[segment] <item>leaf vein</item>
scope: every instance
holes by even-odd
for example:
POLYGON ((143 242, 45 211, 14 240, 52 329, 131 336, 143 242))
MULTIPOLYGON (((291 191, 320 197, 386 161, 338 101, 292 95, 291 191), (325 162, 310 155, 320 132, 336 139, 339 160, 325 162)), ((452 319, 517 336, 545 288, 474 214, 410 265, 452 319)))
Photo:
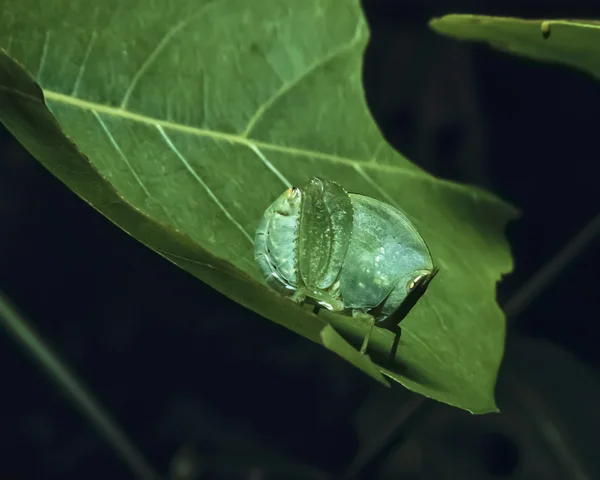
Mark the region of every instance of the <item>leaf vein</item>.
POLYGON ((144 192, 149 198, 153 198, 149 191, 140 178, 135 170, 134 170, 127 157, 124 153, 103 121, 100 116, 96 111, 92 111, 92 113, 100 125, 103 130, 106 134, 109 140, 115 149, 119 154, 125 163, 137 182, 140 186, 144 192))
POLYGON ((290 181, 272 164, 254 144, 249 145, 251 151, 252 149, 270 171, 271 170, 289 189, 292 185, 290 181))
POLYGON ((205 190, 211 198, 226 216, 244 235, 251 243, 254 243, 252 239, 242 226, 237 222, 210 188, 192 167, 183 155, 177 148, 161 126, 162 125, 156 124, 156 128, 168 146, 179 159, 194 178, 205 190))
POLYGON ((310 65, 295 78, 289 82, 283 83, 279 89, 259 107, 249 121, 246 127, 240 136, 247 139, 256 124, 262 117, 278 100, 295 87, 305 78, 337 57, 348 50, 352 49, 362 38, 362 34, 364 25, 363 22, 359 22, 353 38, 350 42, 344 44, 327 55, 319 59, 310 65))
POLYGON ((440 327, 444 332, 448 333, 449 331, 445 321, 435 305, 435 301, 434 303, 433 301, 428 303, 428 304, 438 321, 440 327))
POLYGON ((71 95, 73 97, 77 96, 78 89, 85 70, 86 65, 97 37, 97 32, 93 31, 85 53, 84 58, 80 66, 73 88, 71 95))
POLYGON ((4 48, 5 52, 10 55, 10 51, 12 46, 13 36, 11 33, 10 36, 9 36, 5 47, 4 48))
POLYGON ((167 45, 171 39, 176 34, 189 23, 190 19, 189 18, 181 21, 176 24, 169 29, 146 58, 132 78, 124 95, 120 105, 122 109, 126 108, 130 98, 139 81, 167 45))
POLYGON ((0 85, 0 91, 2 91, 8 94, 17 96, 27 100, 30 101, 38 103, 42 103, 41 99, 40 98, 28 93, 20 91, 10 87, 4 85, 0 85))
POLYGON ((39 82, 44 68, 47 56, 50 38, 50 31, 46 29, 42 51, 38 68, 37 78, 39 82))
POLYGON ((448 362, 444 362, 440 356, 419 336, 405 327, 402 327, 402 332, 407 334, 413 338, 426 350, 430 353, 432 357, 442 365, 444 365, 448 362))
POLYGON ((379 144, 374 151, 370 160, 369 161, 373 163, 376 163, 377 161, 377 156, 381 150, 385 145, 385 142, 382 140, 379 144))

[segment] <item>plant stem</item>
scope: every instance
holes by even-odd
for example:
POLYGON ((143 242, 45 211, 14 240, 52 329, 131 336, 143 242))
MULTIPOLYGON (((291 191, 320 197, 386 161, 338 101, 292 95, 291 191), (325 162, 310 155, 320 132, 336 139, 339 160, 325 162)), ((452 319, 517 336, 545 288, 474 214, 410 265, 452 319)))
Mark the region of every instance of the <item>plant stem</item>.
POLYGON ((537 427, 540 434, 549 449, 554 455, 555 459, 570 479, 575 480, 590 480, 591 478, 581 461, 571 448, 567 440, 559 427, 556 423, 551 412, 545 405, 544 399, 532 388, 524 381, 519 378, 519 372, 512 375, 512 388, 515 392, 525 413, 537 427))
POLYGON ((69 400, 80 410, 105 438, 118 455, 126 462, 135 476, 141 480, 159 480, 160 476, 156 473, 120 428, 99 403, 91 395, 82 384, 27 322, 12 304, 4 293, 0 290, 0 322, 17 341, 66 393, 69 400))
POLYGON ((596 237, 600 235, 600 214, 597 214, 558 254, 551 259, 540 269, 505 303, 504 308, 505 313, 511 323, 513 323, 520 313, 546 288, 553 282, 556 278, 596 237))
POLYGON ((416 394, 411 394, 410 398, 391 414, 388 426, 371 444, 361 449, 342 477, 343 479, 360 478, 377 478, 378 469, 393 450, 404 441, 429 413, 431 408, 435 403, 423 396, 416 394))

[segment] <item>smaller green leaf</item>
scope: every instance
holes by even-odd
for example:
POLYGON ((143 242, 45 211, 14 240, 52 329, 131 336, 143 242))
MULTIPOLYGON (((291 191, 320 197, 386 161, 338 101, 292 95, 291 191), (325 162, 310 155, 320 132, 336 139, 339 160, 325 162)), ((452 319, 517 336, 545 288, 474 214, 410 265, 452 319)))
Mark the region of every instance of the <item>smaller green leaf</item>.
POLYGON ((493 48, 533 59, 566 65, 589 73, 595 77, 600 79, 600 22, 592 20, 529 20, 517 18, 454 14, 430 20, 429 24, 431 28, 439 33, 462 40, 485 41, 493 48))
POLYGON ((372 362, 368 356, 362 354, 342 337, 336 331, 331 325, 327 325, 321 330, 320 335, 323 345, 330 350, 337 354, 350 363, 361 370, 365 373, 384 385, 390 387, 389 383, 380 372, 379 368, 372 362))

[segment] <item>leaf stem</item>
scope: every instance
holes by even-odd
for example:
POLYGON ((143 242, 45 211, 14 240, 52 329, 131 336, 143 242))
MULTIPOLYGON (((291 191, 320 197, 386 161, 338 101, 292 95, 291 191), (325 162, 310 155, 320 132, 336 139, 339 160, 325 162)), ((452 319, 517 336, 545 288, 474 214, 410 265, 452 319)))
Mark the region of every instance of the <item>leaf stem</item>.
POLYGON ((27 322, 1 290, 0 292, 0 322, 6 329, 65 392, 76 408, 80 410, 105 438, 118 455, 126 462, 135 476, 141 480, 159 480, 160 476, 154 471, 141 454, 100 404, 93 397, 82 384, 27 322))

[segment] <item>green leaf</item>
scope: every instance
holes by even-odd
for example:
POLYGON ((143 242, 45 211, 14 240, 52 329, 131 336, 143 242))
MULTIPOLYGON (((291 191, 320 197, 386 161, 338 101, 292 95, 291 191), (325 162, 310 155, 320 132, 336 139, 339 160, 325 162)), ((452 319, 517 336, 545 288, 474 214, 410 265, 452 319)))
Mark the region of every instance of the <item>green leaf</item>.
MULTIPOLYGON (((369 344, 369 356, 401 383, 426 396, 478 413, 496 410, 493 389, 504 346, 505 318, 495 301, 495 284, 513 265, 503 232, 507 221, 515 216, 516 210, 485 191, 434 178, 388 146, 368 111, 361 82, 362 58, 369 33, 358 0, 259 1, 141 0, 134 2, 107 0, 92 7, 82 1, 5 0, 0 25, 0 45, 9 53, 0 55, 0 120, 35 157, 84 200, 144 244, 239 303, 318 343, 328 322, 353 346, 360 346, 368 326, 351 318, 322 311, 317 316, 268 290, 253 260, 253 234, 264 210, 290 184, 303 185, 313 176, 336 180, 349 191, 373 196, 403 209, 421 231, 441 272, 402 325, 402 335, 376 328, 369 344)), ((216 321, 199 312, 196 321, 216 321)), ((355 359, 343 349, 346 359, 355 359)))
POLYGON ((441 34, 463 40, 486 41, 493 48, 538 60, 563 64, 586 72, 600 79, 600 22, 591 20, 528 20, 517 18, 497 17, 474 15, 459 15, 453 14, 430 20, 430 27, 441 34))

